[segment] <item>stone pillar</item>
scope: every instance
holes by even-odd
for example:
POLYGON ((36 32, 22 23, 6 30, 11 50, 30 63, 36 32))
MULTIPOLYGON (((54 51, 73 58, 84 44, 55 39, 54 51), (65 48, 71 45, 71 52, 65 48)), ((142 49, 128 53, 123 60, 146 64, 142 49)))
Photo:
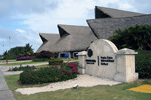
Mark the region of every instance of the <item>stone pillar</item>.
POLYGON ((116 57, 117 60, 116 64, 117 62, 116 72, 114 78, 114 80, 122 82, 129 82, 136 81, 138 78, 138 73, 135 73, 135 55, 138 53, 136 52, 135 51, 130 49, 125 48, 123 49, 122 49, 118 51, 117 50, 116 57))
POLYGON ((78 55, 79 66, 78 71, 80 74, 85 74, 86 61, 85 61, 87 53, 86 51, 81 51, 83 52, 80 52, 76 55, 78 55))

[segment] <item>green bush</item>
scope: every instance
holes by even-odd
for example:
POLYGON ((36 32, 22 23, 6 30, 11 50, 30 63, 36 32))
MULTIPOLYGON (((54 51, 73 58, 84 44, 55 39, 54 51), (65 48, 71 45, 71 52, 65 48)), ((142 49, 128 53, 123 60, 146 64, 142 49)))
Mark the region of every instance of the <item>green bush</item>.
POLYGON ((62 63, 60 68, 62 71, 64 76, 64 80, 72 79, 73 78, 77 77, 78 71, 78 63, 72 62, 68 62, 70 63, 62 63))
POLYGON ((151 51, 137 51, 138 53, 136 56, 136 72, 140 73, 139 74, 139 78, 151 78, 151 51))
POLYGON ((36 69, 35 66, 28 66, 28 65, 24 67, 20 65, 20 67, 9 68, 9 71, 21 71, 33 69, 36 69))
POLYGON ((34 62, 42 62, 49 61, 49 59, 47 58, 38 58, 31 60, 34 62))
POLYGON ((59 65, 63 63, 63 60, 61 59, 57 59, 51 58, 49 61, 49 65, 59 65))
POLYGON ((61 80, 62 76, 61 70, 60 72, 57 68, 53 68, 47 67, 45 68, 43 68, 35 70, 27 70, 20 74, 20 83, 23 84, 39 84, 43 83, 56 82, 61 80))
POLYGON ((124 48, 128 48, 136 50, 151 50, 151 25, 137 25, 134 27, 125 28, 124 30, 118 29, 116 30, 114 34, 116 34, 108 39, 110 40, 120 49, 124 48))
POLYGON ((53 53, 49 51, 42 51, 36 55, 36 58, 48 58, 49 59, 51 57, 57 58, 58 57, 58 53, 53 53))
POLYGON ((19 80, 21 84, 35 84, 48 83, 53 82, 64 81, 69 79, 73 79, 73 78, 77 77, 78 64, 76 63, 63 63, 60 68, 56 67, 48 67, 44 68, 36 69, 25 70, 24 72, 20 74, 20 78, 19 80))

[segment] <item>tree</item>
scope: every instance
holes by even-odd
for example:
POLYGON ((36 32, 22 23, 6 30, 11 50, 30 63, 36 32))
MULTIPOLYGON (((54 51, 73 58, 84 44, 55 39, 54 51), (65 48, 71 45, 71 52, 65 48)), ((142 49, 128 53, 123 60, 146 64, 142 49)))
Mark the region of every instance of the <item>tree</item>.
POLYGON ((34 54, 32 47, 32 44, 31 46, 28 42, 28 44, 26 44, 25 49, 25 56, 29 56, 34 54))
POLYGON ((17 47, 11 48, 7 53, 7 51, 2 55, 6 58, 5 56, 7 55, 7 58, 10 59, 15 59, 19 57, 27 56, 31 56, 34 55, 33 48, 32 50, 32 45, 29 44, 29 43, 24 46, 22 47, 17 47))
POLYGON ((151 50, 151 26, 149 25, 137 25, 134 27, 125 28, 124 30, 118 29, 115 31, 113 36, 108 39, 111 40, 119 49, 124 48, 128 48, 136 50, 151 50))
POLYGON ((8 57, 8 52, 6 50, 3 54, 3 57, 6 58, 8 57))

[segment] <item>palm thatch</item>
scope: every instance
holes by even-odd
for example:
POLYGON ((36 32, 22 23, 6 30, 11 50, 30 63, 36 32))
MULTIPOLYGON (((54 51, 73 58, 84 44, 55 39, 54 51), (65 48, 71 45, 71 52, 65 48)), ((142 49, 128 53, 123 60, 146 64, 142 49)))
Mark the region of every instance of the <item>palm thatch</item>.
POLYGON ((89 27, 83 26, 63 25, 58 25, 58 27, 60 35, 60 39, 50 48, 48 50, 52 52, 68 52, 77 51, 86 50, 89 46, 91 43, 92 42, 97 39, 89 27))
POLYGON ((147 24, 151 25, 151 15, 146 15, 144 14, 120 10, 96 6, 95 9, 95 15, 97 19, 87 20, 87 22, 90 27, 82 26, 64 25, 58 25, 59 33, 59 34, 40 34, 41 40, 42 38, 43 43, 37 51, 37 53, 43 50, 49 51, 52 52, 76 52, 84 50, 88 50, 87 49, 91 43, 97 39, 107 39, 111 36, 112 36, 115 30, 119 28, 122 29, 127 28, 125 27, 135 26, 136 24, 140 25, 144 25, 147 24))
POLYGON ((103 18, 97 19, 87 20, 88 23, 90 27, 96 36, 100 39, 100 38, 104 39, 108 39, 111 36, 113 36, 113 34, 116 29, 120 29, 122 30, 128 27, 134 26, 137 25, 144 25, 146 24, 151 25, 151 15, 142 15, 133 17, 115 18, 103 18))
POLYGON ((133 12, 120 10, 109 8, 96 6, 95 9, 95 18, 116 18, 129 17, 137 16, 144 15, 144 14, 133 12))
POLYGON ((37 53, 38 53, 44 50, 47 51, 48 51, 49 48, 55 44, 57 40, 59 40, 60 37, 59 34, 51 34, 45 33, 41 33, 39 34, 43 42, 43 43, 36 52, 37 53))

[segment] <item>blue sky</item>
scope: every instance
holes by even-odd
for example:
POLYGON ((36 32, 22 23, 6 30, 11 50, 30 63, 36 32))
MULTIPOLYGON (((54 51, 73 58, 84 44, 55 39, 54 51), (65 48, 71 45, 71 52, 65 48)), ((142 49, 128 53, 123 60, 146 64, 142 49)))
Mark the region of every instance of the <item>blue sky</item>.
POLYGON ((87 26, 86 19, 93 19, 94 17, 94 7, 97 6, 107 7, 112 8, 124 10, 137 12, 141 13, 150 14, 151 10, 150 6, 151 2, 150 0, 0 0, 0 54, 4 54, 4 51, 8 50, 13 47, 20 46, 25 46, 26 43, 30 43, 35 52, 38 48, 42 43, 42 42, 39 36, 39 33, 58 33, 57 24, 78 25, 87 26), (10 39, 8 38, 11 37, 10 39))

